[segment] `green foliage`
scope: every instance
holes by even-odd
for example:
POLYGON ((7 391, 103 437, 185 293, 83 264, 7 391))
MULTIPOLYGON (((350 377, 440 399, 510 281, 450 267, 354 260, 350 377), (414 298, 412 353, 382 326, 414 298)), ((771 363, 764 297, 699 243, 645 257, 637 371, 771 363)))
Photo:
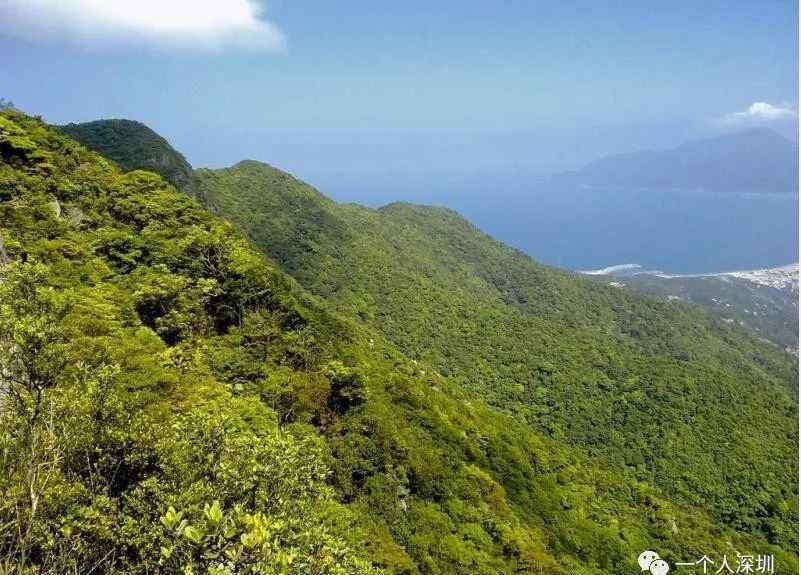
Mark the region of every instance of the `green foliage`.
POLYGON ((125 171, 139 169, 155 172, 179 189, 189 192, 192 186, 192 168, 183 155, 172 148, 166 140, 141 123, 129 120, 119 119, 115 120, 104 120, 77 124, 73 123, 58 127, 66 134, 90 148, 115 161, 125 171))
POLYGON ((308 530, 297 533, 299 527, 293 518, 275 519, 258 512, 254 514, 245 513, 239 505, 226 515, 216 500, 210 505, 205 504, 202 517, 194 525, 182 518, 183 514, 170 507, 161 520, 173 543, 161 548, 162 564, 184 573, 245 574, 278 573, 319 574, 376 573, 367 562, 352 559, 346 547, 331 545, 328 533, 318 527, 303 525, 308 530))
MULTIPOLYGON (((389 297, 355 269, 340 269, 331 262, 321 272, 352 277, 340 286, 360 302, 360 324, 309 293, 253 249, 238 231, 150 172, 125 172, 37 120, 8 110, 1 113, 0 138, 20 137, 34 148, 0 147, 0 232, 7 256, 0 263, 0 383, 20 395, 0 395, 0 569, 9 573, 360 573, 449 574, 545 573, 630 574, 641 549, 654 546, 671 561, 733 547, 744 552, 776 554, 777 564, 794 569, 795 478, 785 461, 795 419, 778 359, 731 331, 729 344, 700 324, 701 336, 718 346, 709 356, 740 359, 727 368, 722 359, 701 373, 698 363, 639 348, 632 336, 601 339, 607 357, 594 350, 596 332, 564 318, 530 319, 532 332, 487 320, 483 334, 504 325, 491 345, 503 358, 506 343, 540 329, 547 354, 537 357, 538 377, 549 384, 545 394, 521 379, 524 392, 542 400, 513 401, 506 374, 483 346, 469 362, 464 345, 477 340, 469 323, 450 323, 435 312, 425 330, 415 308, 426 299, 397 284, 408 304, 407 330, 392 335, 402 319, 374 303, 389 297), (716 471, 688 459, 681 472, 660 458, 624 463, 613 457, 657 447, 664 454, 703 452, 705 427, 692 418, 676 437, 663 438, 653 417, 677 402, 676 380, 690 392, 710 385, 718 405, 760 406, 744 392, 759 389, 774 411, 763 415, 762 445, 744 461, 764 466, 765 475, 716 471), (451 337, 451 377, 420 348, 411 359, 375 327, 405 346, 417 336, 430 352, 444 355, 443 344, 451 337), (706 480, 709 495, 749 507, 758 499, 764 510, 755 523, 732 502, 725 517, 703 499, 706 480), (736 368, 755 381, 736 395, 716 382, 736 368), (618 412, 609 405, 601 386, 630 386, 618 412), (638 415, 639 435, 614 419, 638 415), (684 369, 675 380, 664 375, 677 366, 684 369), (465 377, 470 364, 476 379, 465 377)), ((361 233, 335 215, 305 225, 303 239, 288 233, 280 245, 328 251, 326 233, 355 242, 361 233)), ((734 453, 756 445, 729 426, 734 453)), ((584 294, 584 288, 565 279, 565 293, 584 294)), ((604 302, 589 300, 599 316, 610 313, 604 302)), ((451 293, 457 306, 477 301, 460 299, 464 286, 451 293)), ((642 333, 651 324, 631 317, 642 333)), ((295 215, 275 213, 288 226, 295 215)), ((336 257, 351 257, 342 242, 336 257)), ((317 203, 309 193, 298 205, 317 203)), ((479 305, 476 313, 501 312, 479 305)))
POLYGON ((769 511, 778 508, 768 501, 797 501, 797 363, 795 357, 687 306, 638 297, 578 276, 536 264, 524 255, 493 240, 450 210, 396 203, 377 210, 335 203, 303 183, 264 164, 244 162, 226 170, 196 170, 197 189, 219 213, 242 225, 252 239, 305 287, 330 301, 339 311, 378 330, 406 353, 549 437, 579 448, 642 481, 652 482, 686 505, 701 506, 723 523, 795 549, 798 537, 775 529, 776 522, 795 523, 795 515, 769 511))
POLYGON ((212 297, 218 293, 216 280, 209 278, 196 280, 167 272, 152 274, 142 280, 143 286, 134 293, 136 311, 144 324, 152 328, 170 345, 182 340, 189 340, 209 332, 209 318, 206 311, 212 297))
POLYGON ((328 406, 335 412, 342 415, 352 407, 357 407, 365 402, 367 393, 365 384, 361 375, 360 375, 353 370, 346 368, 341 362, 335 361, 330 363, 326 366, 325 375, 329 380, 331 385, 331 389, 328 400, 328 406))
POLYGON ((749 329, 757 335, 791 349, 797 349, 799 332, 798 290, 790 287, 778 288, 755 283, 750 280, 727 275, 721 276, 681 276, 664 278, 648 274, 638 274, 620 279, 625 286, 638 292, 669 300, 678 298, 704 307, 728 323, 736 323, 749 329))
MULTIPOLYGON (((277 414, 254 396, 235 396, 227 384, 215 378, 202 351, 204 338, 222 337, 252 313, 289 341, 293 329, 303 329, 302 310, 279 274, 251 252, 237 234, 158 178, 138 171, 125 175, 43 124, 13 111, 4 113, 0 133, 5 143, 0 172, 8 196, 0 205, 0 229, 10 262, 0 262, 0 380, 3 386, 0 434, 0 555, 8 572, 223 573, 368 573, 374 570, 346 541, 347 511, 336 503, 328 478, 327 453, 312 437, 294 437, 277 427, 277 414), (173 506, 192 519, 175 542, 175 528, 158 521, 173 506), (235 543, 220 539, 233 528, 235 543)), ((270 346, 275 365, 294 355, 289 343, 270 346)))

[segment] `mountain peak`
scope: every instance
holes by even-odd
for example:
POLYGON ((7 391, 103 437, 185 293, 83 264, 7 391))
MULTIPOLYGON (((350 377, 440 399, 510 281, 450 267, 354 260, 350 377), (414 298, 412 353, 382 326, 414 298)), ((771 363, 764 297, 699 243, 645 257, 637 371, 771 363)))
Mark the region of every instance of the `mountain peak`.
POLYGON ((672 149, 655 151, 645 151, 607 156, 596 161, 577 171, 557 176, 554 180, 565 183, 602 187, 701 190, 710 192, 789 193, 796 193, 798 177, 797 144, 768 128, 752 128, 746 130, 690 141, 672 149))
POLYGON ((253 159, 242 159, 232 166, 234 168, 255 168, 277 170, 274 166, 262 161, 253 159))
POLYGON ((192 167, 183 155, 171 146, 167 140, 143 123, 128 119, 102 119, 83 123, 71 123, 57 127, 63 132, 87 147, 114 161, 125 171, 141 169, 158 173, 177 188, 192 195, 193 171, 192 167))

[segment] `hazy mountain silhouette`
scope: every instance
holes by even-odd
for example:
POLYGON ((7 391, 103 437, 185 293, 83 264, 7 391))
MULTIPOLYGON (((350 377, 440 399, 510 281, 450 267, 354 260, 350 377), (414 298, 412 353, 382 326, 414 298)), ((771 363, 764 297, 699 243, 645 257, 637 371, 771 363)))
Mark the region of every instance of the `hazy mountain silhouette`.
POLYGON ((751 129, 742 132, 688 142, 673 149, 660 151, 646 151, 608 156, 594 162, 579 170, 555 176, 554 181, 590 186, 660 189, 695 189, 717 192, 797 193, 798 169, 798 151, 797 144, 768 129, 751 129))

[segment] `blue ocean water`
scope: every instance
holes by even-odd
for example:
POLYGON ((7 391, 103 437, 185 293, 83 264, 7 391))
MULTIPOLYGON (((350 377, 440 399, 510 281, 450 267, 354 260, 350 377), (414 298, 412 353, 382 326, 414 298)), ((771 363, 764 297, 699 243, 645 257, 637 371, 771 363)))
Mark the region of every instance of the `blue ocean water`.
POLYGON ((575 270, 595 269, 617 264, 636 263, 646 268, 678 273, 700 273, 773 267, 798 261, 798 195, 739 193, 709 193, 698 191, 670 191, 570 188, 556 189, 542 184, 525 192, 506 197, 501 194, 472 194, 449 198, 447 203, 489 234, 524 251, 538 261, 575 270))

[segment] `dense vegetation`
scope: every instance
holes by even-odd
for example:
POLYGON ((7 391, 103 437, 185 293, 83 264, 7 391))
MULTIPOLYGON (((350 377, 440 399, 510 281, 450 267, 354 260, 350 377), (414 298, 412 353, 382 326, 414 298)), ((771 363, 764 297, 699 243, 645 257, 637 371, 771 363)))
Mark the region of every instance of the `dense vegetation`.
POLYGON ((190 192, 192 185, 192 168, 183 155, 170 146, 164 138, 140 122, 123 119, 103 120, 84 123, 72 123, 58 127, 65 133, 91 149, 102 148, 102 154, 116 163, 124 170, 142 169, 155 172, 179 189, 190 192))
MULTIPOLYGON (((638 274, 633 276, 612 280, 638 292, 666 299, 679 299, 702 306, 727 322, 734 322, 748 329, 756 335, 779 344, 789 350, 798 350, 799 325, 798 290, 790 286, 780 288, 756 283, 747 279, 729 276, 685 277, 675 277, 665 278, 649 274, 638 274)), ((610 282, 607 276, 598 280, 610 282)))
POLYGON ((796 413, 788 388, 795 367, 785 356, 683 308, 628 297, 537 265, 482 236, 450 212, 397 205, 378 213, 354 206, 337 206, 283 173, 252 163, 200 177, 219 211, 229 213, 287 269, 329 301, 312 296, 252 247, 241 233, 151 172, 125 172, 44 124, 15 111, 0 112, 0 536, 0 572, 245 573, 631 573, 646 546, 674 561, 716 552, 775 553, 778 569, 796 570, 794 445, 796 413))
POLYGON ((761 532, 773 541, 795 548, 796 466, 796 358, 686 306, 631 296, 623 291, 533 263, 528 257, 489 238, 455 213, 445 209, 394 203, 376 211, 356 205, 338 205, 289 175, 257 162, 243 162, 228 170, 197 170, 198 187, 221 214, 241 224, 255 241, 303 285, 332 302, 342 312, 380 330, 412 358, 422 361, 551 438, 579 447, 657 485, 686 504, 702 506, 719 520, 742 530, 761 532))
MULTIPOLYGON (((779 290, 735 278, 694 277, 665 279, 644 275, 630 277, 623 283, 637 292, 662 298, 678 297, 684 301, 698 304, 727 321, 735 321, 758 335, 790 349, 798 348, 798 317, 797 292, 793 290, 779 290)), ((66 127, 70 135, 88 147, 117 162, 125 169, 148 169, 160 174, 180 189, 196 197, 209 209, 216 210, 212 200, 204 195, 207 188, 216 186, 194 186, 193 171, 182 155, 165 140, 137 122, 122 123, 117 120, 101 120, 84 124, 71 124, 66 127), (147 153, 142 153, 141 140, 150 143, 147 153), (175 178, 174 165, 180 165, 182 177, 175 178), (172 158, 173 161, 153 162, 152 157, 172 158), (122 133, 121 126, 128 126, 128 130, 122 133)), ((270 253, 279 254, 298 247, 286 238, 276 238, 288 245, 282 248, 273 248, 270 253)), ((337 220, 329 218, 322 224, 328 226, 328 238, 336 238, 337 220)), ((275 216, 291 199, 285 198, 275 206, 270 215, 275 216)), ((284 257, 282 261, 291 262, 297 259, 284 257)), ((307 207, 316 212, 313 201, 307 207)), ((265 200, 256 197, 256 202, 265 200)))

